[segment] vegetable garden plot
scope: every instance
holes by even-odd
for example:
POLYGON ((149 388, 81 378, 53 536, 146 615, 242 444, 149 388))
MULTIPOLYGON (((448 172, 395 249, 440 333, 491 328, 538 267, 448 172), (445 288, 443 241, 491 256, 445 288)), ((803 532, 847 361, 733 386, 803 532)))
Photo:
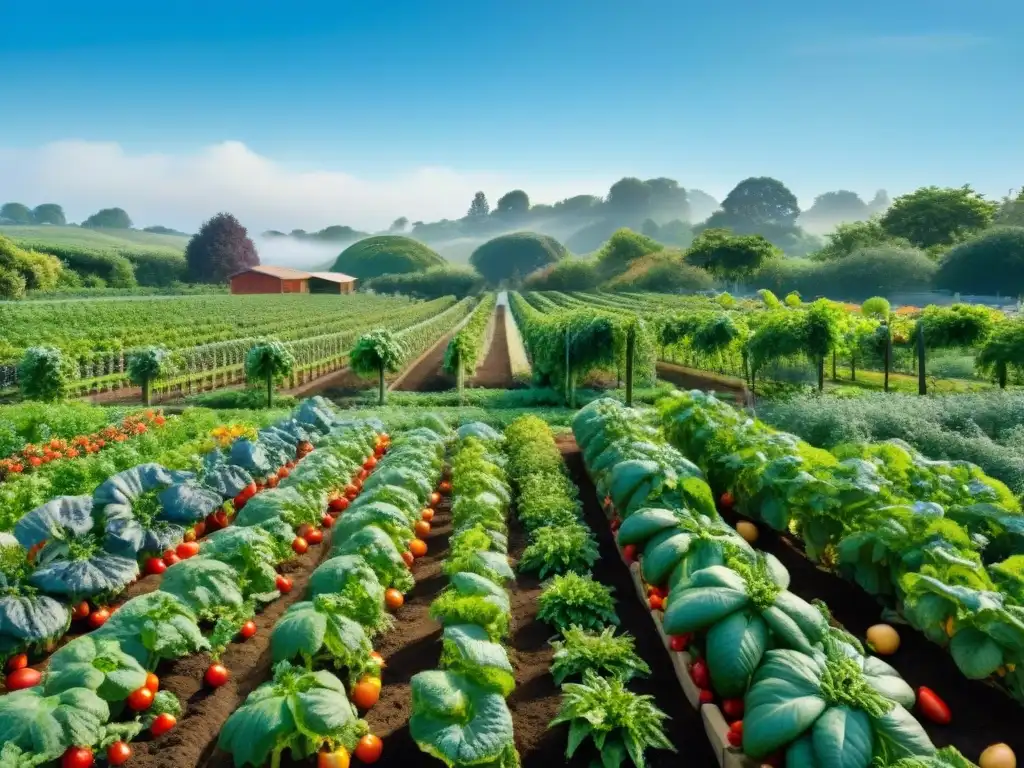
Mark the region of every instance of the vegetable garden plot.
MULTIPOLYGON (((701 655, 689 672, 701 688, 700 701, 714 701, 715 692, 734 698, 722 700, 722 709, 732 719, 743 717, 728 729, 711 729, 714 741, 741 746, 745 754, 764 760, 781 748, 794 764, 866 766, 874 761, 922 760, 934 755, 941 765, 963 765, 962 757, 937 752, 920 725, 903 707, 914 704, 914 691, 883 661, 863 655, 856 638, 825 622, 827 615, 788 591, 789 573, 773 558, 757 552, 718 519, 700 471, 668 446, 641 414, 611 401, 598 401, 578 413, 573 427, 599 491, 621 516, 620 540, 632 542, 623 549, 627 559, 639 558, 644 580, 651 584, 649 601, 656 622, 664 609, 664 627, 672 652, 685 649, 701 655)), ((714 722, 716 709, 708 703, 707 721, 714 722)), ((740 753, 724 749, 723 761, 740 753)))

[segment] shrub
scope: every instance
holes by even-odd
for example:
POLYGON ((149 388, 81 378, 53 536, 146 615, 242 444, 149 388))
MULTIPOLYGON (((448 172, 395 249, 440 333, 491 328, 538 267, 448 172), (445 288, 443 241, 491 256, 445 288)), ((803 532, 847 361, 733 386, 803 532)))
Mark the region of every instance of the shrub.
POLYGON ((686 263, 681 252, 674 250, 665 250, 642 257, 634 261, 624 273, 612 279, 606 286, 611 290, 660 292, 667 293, 693 292, 712 289, 714 281, 710 274, 701 268, 686 263))
POLYGON ((451 266, 439 266, 420 272, 383 275, 371 279, 363 284, 363 288, 386 294, 401 294, 423 299, 430 300, 450 295, 462 298, 477 293, 483 286, 484 281, 481 275, 471 269, 451 266))
POLYGON ((246 228, 241 225, 235 217, 227 213, 220 213, 205 222, 197 234, 190 239, 185 252, 189 281, 199 283, 225 283, 231 275, 260 263, 253 241, 248 237, 246 228))
POLYGON ((82 224, 83 227, 92 228, 129 229, 132 227, 132 222, 127 212, 120 208, 110 208, 101 210, 87 218, 82 224))
POLYGON ((26 281, 18 272, 0 267, 0 299, 9 300, 17 300, 24 297, 26 288, 26 281))
POLYGON ((938 270, 935 280, 938 287, 954 291, 985 294, 1024 295, 1024 227, 996 227, 981 235, 957 246, 947 253, 938 270))
POLYGON ((67 382, 70 377, 68 364, 58 349, 43 347, 32 347, 27 350, 18 365, 19 385, 23 398, 47 401, 59 400, 64 396, 67 382))
POLYGON ((388 274, 398 274, 424 271, 434 267, 446 266, 446 262, 440 255, 422 243, 407 237, 395 235, 382 235, 364 239, 352 244, 337 257, 331 271, 347 274, 362 280, 366 280, 388 274))
POLYGON ((478 247, 470 257, 470 263, 491 284, 496 285, 505 281, 519 282, 527 275, 539 269, 559 261, 569 254, 563 245, 551 237, 530 232, 519 232, 496 237, 478 247))
POLYGON ((533 291, 588 291, 597 287, 600 282, 600 278, 597 272, 597 262, 593 259, 581 259, 567 258, 531 273, 524 282, 524 288, 533 291))
POLYGON ((57 286, 61 270, 61 265, 58 259, 51 255, 24 249, 6 237, 0 236, 0 269, 19 274, 23 279, 27 290, 52 290, 57 286))
POLYGON ((664 246, 651 238, 635 232, 627 228, 623 228, 616 231, 601 248, 597 255, 600 273, 607 278, 623 273, 630 265, 635 260, 652 253, 663 250, 664 246))
POLYGON ((245 360, 245 372, 247 380, 252 383, 259 382, 265 382, 268 408, 273 406, 273 382, 288 375, 292 372, 295 362, 293 355, 280 341, 269 339, 259 341, 248 350, 245 360))

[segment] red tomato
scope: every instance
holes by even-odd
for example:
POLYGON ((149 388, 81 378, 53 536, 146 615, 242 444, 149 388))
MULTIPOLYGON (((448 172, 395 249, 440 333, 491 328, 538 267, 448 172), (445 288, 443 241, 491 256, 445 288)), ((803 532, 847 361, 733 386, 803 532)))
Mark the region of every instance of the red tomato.
POLYGON ((699 695, 699 703, 713 703, 714 699, 714 694, 711 690, 705 689, 701 689, 699 695))
POLYGON ((254 636, 257 631, 257 627, 254 621, 250 620, 243 624, 240 630, 240 634, 243 639, 248 639, 254 636))
POLYGON ((132 692, 127 699, 128 706, 135 711, 143 711, 149 708, 153 704, 155 693, 147 687, 143 687, 132 692))
POLYGON ((732 492, 726 491, 721 495, 720 500, 720 506, 724 509, 729 510, 733 508, 735 502, 732 492))
POLYGON ((220 528, 224 528, 228 526, 229 522, 225 510, 221 508, 216 511, 212 517, 216 525, 220 528))
POLYGON ((345 511, 349 505, 349 499, 342 496, 330 500, 329 504, 330 510, 341 512, 345 511))
POLYGON ((278 478, 283 479, 287 478, 290 474, 290 469, 286 466, 282 466, 278 471, 278 478))
POLYGON ((305 523, 296 528, 296 536, 299 537, 308 539, 308 535, 311 530, 313 530, 313 526, 309 523, 305 523))
POLYGON ((6 676, 5 682, 6 688, 11 691, 20 690, 33 687, 41 682, 42 676, 40 672, 29 667, 25 667, 12 672, 6 676))
POLYGON ((173 551, 168 551, 163 558, 164 563, 168 566, 174 565, 181 561, 181 559, 177 553, 173 551))
POLYGON ((690 637, 687 633, 682 635, 674 635, 670 637, 670 649, 675 652, 684 652, 688 646, 690 637))
POLYGON ((349 499, 353 499, 359 492, 359 490, 354 484, 350 483, 344 487, 344 493, 345 497, 349 499))
POLYGON ((623 548, 623 554, 627 562, 631 563, 637 561, 636 550, 636 546, 631 544, 627 545, 623 548))
POLYGON ((319 529, 313 528, 306 537, 306 541, 310 544, 320 544, 323 540, 323 532, 319 529))
POLYGON ((13 672, 26 668, 28 665, 28 658, 26 654, 22 653, 14 656, 9 659, 6 666, 8 671, 13 672))
POLYGON ((118 766, 122 765, 130 759, 132 755, 132 749, 128 744, 122 741, 116 741, 107 748, 106 754, 108 763, 113 766, 118 766))
POLYGON ((721 710, 728 720, 737 720, 743 717, 744 711, 744 702, 742 698, 736 698, 732 699, 724 699, 720 706, 721 710))
POLYGON ((290 592, 292 588, 292 581, 289 577, 279 574, 276 578, 275 585, 277 590, 283 594, 286 594, 290 592))
POLYGON ((380 738, 372 734, 367 734, 360 739, 354 751, 355 757, 363 763, 368 764, 376 763, 380 759, 383 749, 383 744, 380 738))
POLYGON ((63 755, 61 761, 62 768, 90 768, 94 762, 94 754, 90 748, 73 746, 68 748, 63 755))
POLYGON ((299 555, 305 554, 308 550, 309 544, 307 540, 301 537, 296 537, 293 541, 291 545, 292 550, 299 555))
POLYGON ((151 672, 147 674, 145 686, 144 687, 150 690, 155 694, 159 689, 159 680, 158 676, 154 673, 151 672))
POLYGON ((90 607, 87 601, 82 601, 75 607, 72 615, 74 620, 81 620, 87 618, 90 614, 90 607))
POLYGON ((946 704, 934 691, 927 687, 921 685, 917 692, 917 705, 922 714, 928 719, 939 724, 947 724, 951 722, 951 712, 949 708, 946 704))
POLYGON ((193 541, 191 542, 183 542, 177 546, 176 553, 182 560, 190 558, 198 554, 200 550, 200 546, 198 542, 193 541))
POLYGON ((328 514, 326 514, 321 518, 321 523, 324 528, 328 528, 332 527, 335 521, 335 518, 328 514))
POLYGON ((317 764, 317 768, 350 768, 350 757, 348 752, 344 747, 340 746, 330 752, 322 752, 318 753, 317 764))
POLYGON ((202 537, 205 533, 206 529, 206 525, 204 521, 200 521, 194 525, 192 530, 194 531, 197 539, 202 537))
POLYGON ((162 713, 156 717, 150 727, 151 733, 155 736, 160 736, 172 729, 176 724, 176 717, 168 713, 162 713))
POLYGON ((88 621, 91 628, 96 629, 104 625, 111 615, 110 609, 105 608, 99 608, 91 613, 88 618, 88 621))
POLYGON ((736 747, 740 747, 742 743, 743 730, 742 725, 742 720, 736 720, 735 722, 731 723, 727 735, 727 740, 730 745, 736 747))
POLYGON ((208 667, 204 676, 206 684, 215 688, 222 686, 228 681, 230 674, 228 669, 223 665, 219 663, 214 663, 208 667))
POLYGON ((710 686, 710 677, 706 662, 702 659, 697 659, 691 665, 690 671, 693 682, 701 689, 708 689, 710 686))
POLYGON ((159 575, 165 572, 167 568, 167 565, 162 558, 152 557, 147 559, 144 568, 146 574, 153 575, 159 575))
POLYGON ((278 476, 275 474, 267 477, 266 482, 267 487, 271 488, 275 488, 278 486, 279 480, 278 476))
POLYGON ((649 608, 653 611, 658 610, 662 610, 663 606, 663 599, 656 593, 652 593, 648 599, 649 608))

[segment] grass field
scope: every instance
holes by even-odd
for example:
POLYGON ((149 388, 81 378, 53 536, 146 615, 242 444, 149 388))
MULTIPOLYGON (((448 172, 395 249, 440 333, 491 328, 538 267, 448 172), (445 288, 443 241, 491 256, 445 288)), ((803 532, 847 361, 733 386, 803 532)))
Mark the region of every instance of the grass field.
POLYGON ((74 246, 97 249, 120 249, 132 251, 146 251, 183 253, 189 238, 182 236, 158 234, 135 230, 96 229, 68 226, 0 226, 0 233, 20 244, 31 244, 37 247, 41 244, 48 243, 64 246, 74 246))

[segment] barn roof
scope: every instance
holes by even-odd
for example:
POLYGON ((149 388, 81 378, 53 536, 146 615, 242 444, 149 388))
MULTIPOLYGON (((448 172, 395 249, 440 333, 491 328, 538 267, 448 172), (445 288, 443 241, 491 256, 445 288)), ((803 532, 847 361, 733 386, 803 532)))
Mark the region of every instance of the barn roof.
POLYGON ((334 272, 314 272, 309 276, 332 282, 339 283, 346 283, 355 282, 356 278, 342 273, 334 272))
POLYGON ((267 265, 259 265, 238 272, 230 276, 232 277, 249 272, 253 272, 283 279, 307 279, 312 276, 310 273, 290 268, 267 265))

